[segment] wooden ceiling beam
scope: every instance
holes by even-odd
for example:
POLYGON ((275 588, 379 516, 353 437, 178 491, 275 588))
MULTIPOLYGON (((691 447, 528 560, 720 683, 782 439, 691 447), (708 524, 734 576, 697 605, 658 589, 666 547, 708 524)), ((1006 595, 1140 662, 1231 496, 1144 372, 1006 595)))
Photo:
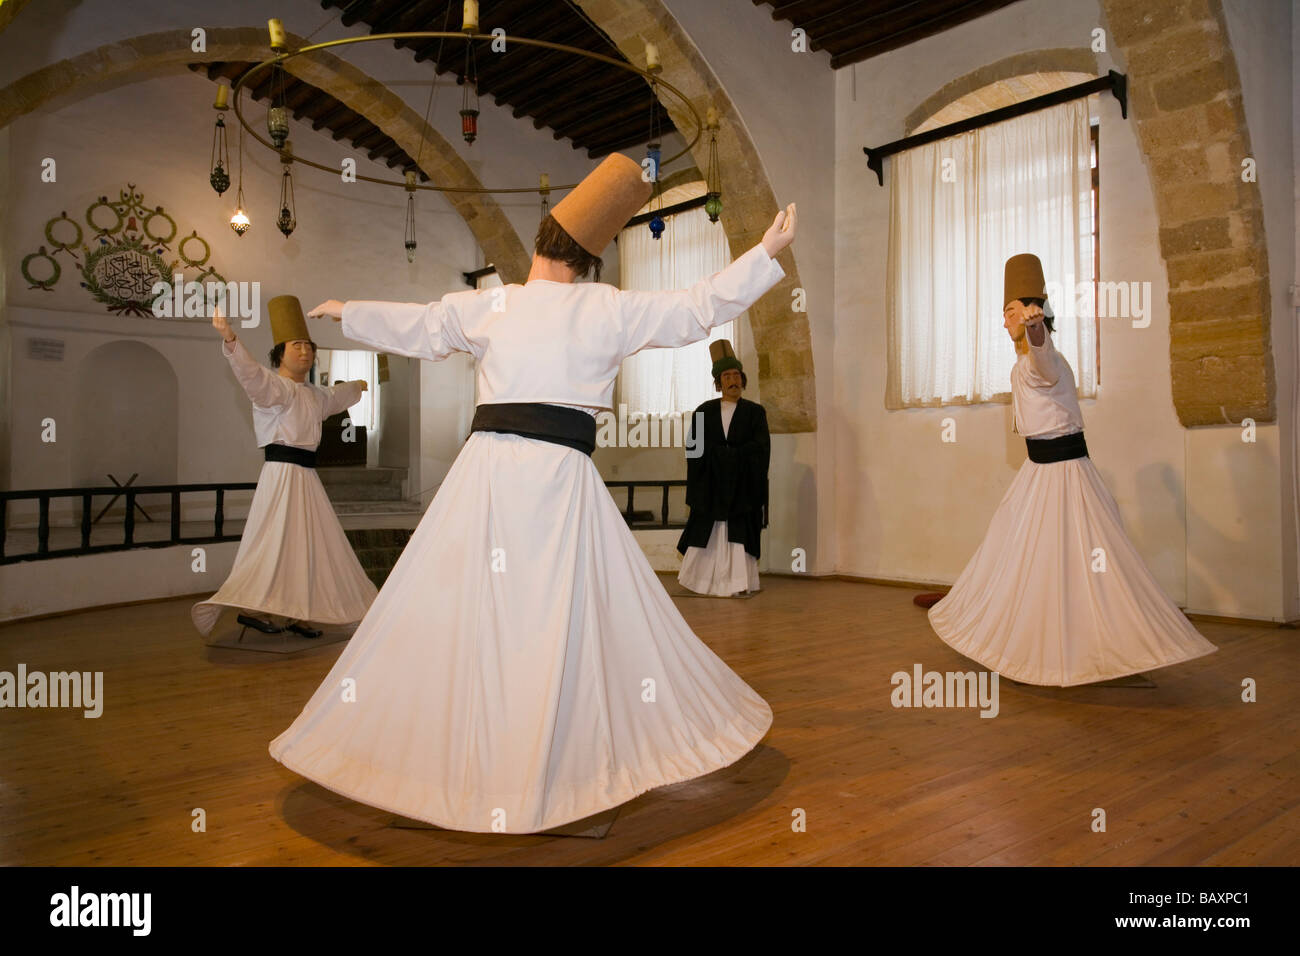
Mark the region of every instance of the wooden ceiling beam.
MULTIPOLYGON (((808 32, 812 48, 834 51, 846 40, 859 40, 865 36, 875 39, 925 23, 939 20, 952 12, 953 0, 914 0, 903 5, 882 4, 865 16, 846 17, 834 14, 822 19, 833 21, 827 29, 809 27, 808 32)), ((973 2, 961 3, 962 8, 971 7, 973 2)))
POLYGON ((354 149, 367 149, 375 145, 379 145, 388 138, 381 128, 367 122, 369 128, 364 129, 352 138, 351 142, 354 149))
POLYGON ((638 77, 629 76, 628 80, 621 84, 612 84, 594 95, 586 96, 579 90, 557 90, 544 86, 513 104, 513 114, 517 119, 526 114, 533 117, 535 127, 549 125, 552 118, 576 108, 597 110, 614 101, 627 98, 636 99, 648 104, 650 96, 648 85, 638 77), (548 104, 536 110, 537 104, 548 104))
POLYGON ((388 14, 367 20, 372 34, 395 32, 416 32, 440 28, 441 20, 438 27, 429 27, 425 22, 425 18, 436 8, 445 8, 448 0, 415 0, 394 6, 388 14))
POLYGON ((332 129, 332 138, 337 141, 347 138, 350 140, 351 136, 359 134, 370 122, 364 117, 355 114, 352 119, 346 121, 338 127, 332 129))
POLYGON ((831 66, 835 69, 882 54, 944 31, 969 20, 1009 5, 1016 0, 976 0, 952 11, 948 15, 925 21, 892 33, 836 50, 827 48, 832 55, 831 66))
POLYGON ((612 122, 602 116, 577 125, 558 124, 553 135, 556 139, 567 138, 575 143, 591 141, 596 133, 609 138, 621 138, 638 132, 643 143, 648 142, 648 117, 630 117, 612 122))
POLYGON ((314 119, 312 123, 312 128, 318 131, 348 111, 348 107, 336 100, 333 100, 333 105, 328 108, 321 114, 314 119))
POLYGON ((341 24, 346 27, 350 27, 361 21, 366 20, 368 13, 376 4, 367 0, 322 0, 322 6, 339 8, 343 11, 340 20, 341 24))

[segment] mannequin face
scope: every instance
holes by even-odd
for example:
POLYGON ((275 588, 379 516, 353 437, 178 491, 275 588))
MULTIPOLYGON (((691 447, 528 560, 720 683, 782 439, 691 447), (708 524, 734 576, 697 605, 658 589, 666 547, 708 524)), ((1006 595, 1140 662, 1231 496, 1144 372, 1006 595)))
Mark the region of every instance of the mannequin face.
POLYGON ((1004 326, 1012 341, 1018 345, 1023 341, 1025 336, 1024 321, 1028 314, 1028 309, 1020 300, 1014 299, 1004 307, 1004 326))
POLYGON ((315 361, 315 350, 311 342, 307 340, 292 340, 285 343, 285 347, 280 367, 282 373, 298 381, 304 381, 315 361))
POLYGON ((738 401, 743 391, 742 376, 740 371, 735 369, 726 369, 720 376, 721 393, 724 400, 733 402, 738 401))

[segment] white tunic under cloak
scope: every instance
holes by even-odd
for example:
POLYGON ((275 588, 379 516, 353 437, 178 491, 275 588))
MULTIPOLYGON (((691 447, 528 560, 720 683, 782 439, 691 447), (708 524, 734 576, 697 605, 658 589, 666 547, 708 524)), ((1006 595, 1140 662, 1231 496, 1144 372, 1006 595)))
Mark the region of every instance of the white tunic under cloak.
MULTIPOLYGON (((214 597, 192 606, 192 619, 202 635, 210 634, 223 609, 229 607, 321 624, 345 624, 360 621, 378 591, 362 569, 314 469, 278 460, 263 463, 231 573, 214 597)), ((360 382, 344 382, 328 388, 308 383, 297 383, 258 363, 238 338, 233 344, 222 342, 222 351, 253 405, 254 430, 259 449, 273 443, 314 451, 321 441, 323 420, 355 404, 361 396, 360 382)))
MULTIPOLYGON (((929 610, 929 619, 939 637, 965 656, 1002 675, 1029 684, 1071 686, 1122 677, 1197 658, 1218 649, 1199 634, 1157 584, 1124 531, 1117 506, 1089 457, 1049 463, 1025 461, 996 511, 983 542, 946 597, 929 610), (1098 547, 1104 552, 1105 570, 1099 570, 1098 547)), ((1011 375, 1015 430, 1026 437, 1055 438, 1083 430, 1073 372, 1047 334, 1044 343, 1019 357, 1011 375)))
MULTIPOLYGON (((689 546, 681 562, 678 579, 682 586, 697 593, 719 596, 731 596, 744 591, 754 592, 760 590, 757 559, 746 551, 744 544, 728 541, 728 526, 726 520, 714 522, 706 548, 689 546)), ((720 404, 723 434, 727 434, 738 403, 723 398, 720 404)))
MULTIPOLYGON (((472 432, 372 607, 325 680, 293 724, 270 744, 271 755, 291 770, 357 801, 450 829, 523 833, 550 829, 617 806, 650 789, 698 777, 731 764, 759 743, 773 720, 769 705, 692 633, 654 573, 589 456, 570 447, 513 434, 472 432), (354 679, 355 700, 342 699, 343 679, 354 679)), ((476 357, 479 403, 538 402, 608 409, 622 359, 646 347, 679 347, 706 338, 711 327, 733 319, 785 275, 758 245, 718 274, 682 292, 620 291, 609 285, 542 280, 450 294, 428 305, 348 301, 342 316, 346 336, 390 353, 434 361, 461 350, 476 357)))

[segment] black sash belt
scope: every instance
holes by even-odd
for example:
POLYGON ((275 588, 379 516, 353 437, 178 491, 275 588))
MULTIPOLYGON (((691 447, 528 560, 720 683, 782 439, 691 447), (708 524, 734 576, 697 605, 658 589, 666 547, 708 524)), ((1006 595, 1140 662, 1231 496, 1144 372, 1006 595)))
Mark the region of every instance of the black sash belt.
POLYGON ((313 450, 308 450, 276 443, 264 446, 265 461, 275 461, 286 462, 309 468, 317 468, 317 453, 313 450))
POLYGON ((593 415, 578 409, 538 403, 501 403, 477 405, 470 432, 485 431, 512 433, 577 449, 590 456, 596 447, 596 424, 593 415))
POLYGON ((1034 463, 1051 463, 1079 458, 1088 457, 1083 431, 1049 439, 1025 438, 1028 456, 1034 463))

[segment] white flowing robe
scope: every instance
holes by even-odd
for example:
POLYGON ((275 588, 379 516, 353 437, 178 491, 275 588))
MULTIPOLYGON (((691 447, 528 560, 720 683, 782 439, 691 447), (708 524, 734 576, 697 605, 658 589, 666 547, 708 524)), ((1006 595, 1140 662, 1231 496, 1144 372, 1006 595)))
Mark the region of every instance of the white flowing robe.
MULTIPOLYGON (((360 802, 454 830, 523 833, 550 829, 619 805, 647 790, 710 773, 739 759, 762 739, 773 718, 768 704, 692 633, 652 570, 588 455, 567 446, 507 433, 471 433, 378 597, 328 676, 292 725, 269 745, 273 757, 303 776, 360 802), (340 684, 350 677, 356 700, 344 700, 340 684)), ((718 274, 680 292, 620 291, 608 285, 537 280, 492 289, 454 293, 428 305, 349 301, 342 314, 345 335, 387 352, 434 361, 460 350, 476 356, 480 404, 529 401, 594 409, 609 408, 621 360, 645 347, 679 347, 705 338, 711 327, 735 318, 785 274, 759 245, 718 274)))
MULTIPOLYGON (((1029 684, 1067 686, 1104 681, 1194 659, 1218 649, 1199 634, 1159 586, 1124 531, 1118 508, 1089 457, 1047 463, 1024 462, 993 517, 985 538, 947 596, 930 608, 929 619, 938 636, 960 653, 1002 675, 1029 684)), ((1027 437, 1046 439, 1077 433, 1084 428, 1074 377, 1068 363, 1055 348, 1049 336, 1018 358, 1011 375, 1015 429, 1027 437)))
MULTIPOLYGON (((192 620, 202 635, 210 634, 223 609, 229 607, 323 624, 346 624, 361 620, 378 591, 362 569, 314 469, 278 460, 264 462, 231 573, 214 597, 192 606, 192 620)), ((222 351, 253 405, 253 419, 258 448, 274 443, 315 451, 321 439, 323 420, 355 404, 361 396, 361 383, 347 382, 328 387, 295 382, 258 363, 238 339, 232 345, 222 342, 222 351)))

